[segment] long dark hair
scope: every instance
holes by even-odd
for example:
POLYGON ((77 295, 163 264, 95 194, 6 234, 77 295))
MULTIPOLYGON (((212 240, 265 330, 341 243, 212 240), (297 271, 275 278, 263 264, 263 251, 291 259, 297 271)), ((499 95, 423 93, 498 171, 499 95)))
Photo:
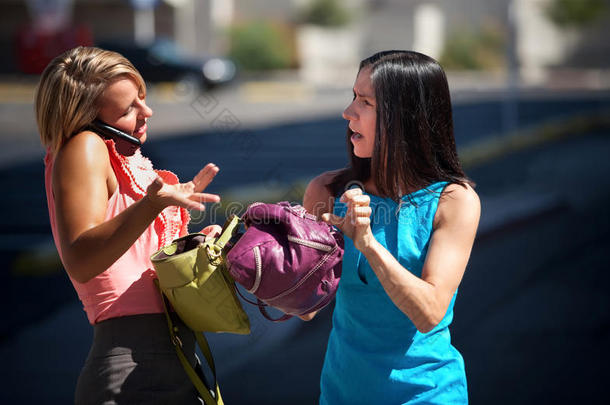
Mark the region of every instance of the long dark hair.
POLYGON ((350 139, 353 132, 347 127, 347 147, 350 160, 349 166, 337 174, 327 186, 334 196, 340 195, 351 182, 363 183, 371 177, 380 195, 398 200, 404 194, 424 188, 437 181, 445 181, 462 185, 469 184, 474 185, 466 176, 459 161, 454 140, 451 100, 445 72, 434 59, 417 52, 392 50, 377 53, 360 62, 359 72, 365 68, 371 67, 371 80, 376 100, 376 133, 372 158, 360 158, 355 155, 350 139))

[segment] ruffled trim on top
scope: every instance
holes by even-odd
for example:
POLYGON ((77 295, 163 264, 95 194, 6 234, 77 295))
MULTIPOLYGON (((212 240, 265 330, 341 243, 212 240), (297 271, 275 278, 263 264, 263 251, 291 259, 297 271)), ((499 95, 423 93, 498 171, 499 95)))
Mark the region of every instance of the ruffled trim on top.
MULTIPOLYGON (((163 170, 154 170, 153 166, 150 160, 142 155, 138 148, 133 156, 124 156, 118 153, 115 146, 114 140, 104 140, 108 148, 110 159, 121 186, 123 187, 122 192, 127 193, 136 202, 146 195, 146 189, 155 179, 158 175, 166 184, 179 184, 179 179, 175 174, 169 171, 163 170)), ((178 236, 186 234, 188 222, 190 221, 190 216, 187 210, 183 208, 175 206, 168 206, 155 218, 153 226, 159 238, 159 248, 165 246, 178 236)))

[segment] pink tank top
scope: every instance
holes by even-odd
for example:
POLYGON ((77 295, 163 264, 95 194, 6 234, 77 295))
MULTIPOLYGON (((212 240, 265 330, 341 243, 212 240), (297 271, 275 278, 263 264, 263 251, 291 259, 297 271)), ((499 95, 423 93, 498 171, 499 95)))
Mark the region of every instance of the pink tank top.
MULTIPOLYGON (((153 282, 156 276, 150 260, 150 255, 176 238, 186 233, 190 217, 187 210, 173 206, 165 208, 161 213, 126 252, 112 265, 105 271, 86 283, 80 283, 71 279, 81 301, 90 323, 94 324, 110 318, 132 315, 163 312, 160 295, 153 282)), ((173 184, 179 183, 177 176, 169 171, 154 170, 151 162, 138 151, 131 157, 121 156, 115 149, 114 141, 106 140, 111 164, 118 181, 118 186, 114 194, 109 198, 105 220, 111 219, 146 194, 146 189, 158 174, 166 183, 173 184)), ((45 185, 51 226, 55 244, 61 257, 61 252, 57 230, 52 183, 53 158, 48 150, 45 159, 45 185)))

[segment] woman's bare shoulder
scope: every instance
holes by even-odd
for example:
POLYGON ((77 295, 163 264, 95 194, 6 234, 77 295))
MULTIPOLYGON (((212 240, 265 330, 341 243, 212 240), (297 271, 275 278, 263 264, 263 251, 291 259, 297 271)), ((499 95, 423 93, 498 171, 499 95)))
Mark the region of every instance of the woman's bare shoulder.
POLYGON ((79 177, 82 175, 95 175, 106 176, 107 170, 110 165, 107 146, 101 137, 90 131, 82 131, 69 139, 61 148, 54 160, 54 178, 57 176, 63 176, 63 174, 70 174, 70 177, 79 177))
POLYGON ((453 183, 446 186, 444 190, 443 197, 450 197, 446 200, 457 200, 463 203, 469 204, 478 203, 479 199, 478 195, 474 189, 471 185, 467 183, 463 186, 459 184, 453 183))
POLYGON ((327 186, 340 171, 339 169, 322 173, 310 181, 306 189, 303 199, 303 204, 307 211, 317 216, 324 214, 322 213, 332 212, 334 198, 327 186))
POLYGON ((327 186, 341 171, 341 169, 337 169, 339 170, 334 170, 325 172, 317 176, 310 181, 309 185, 320 188, 322 187, 326 188, 326 184, 327 186))
POLYGON ((481 209, 479 196, 469 183, 464 186, 457 184, 449 184, 445 189, 439 201, 437 220, 454 220, 458 219, 462 221, 478 223, 481 209))

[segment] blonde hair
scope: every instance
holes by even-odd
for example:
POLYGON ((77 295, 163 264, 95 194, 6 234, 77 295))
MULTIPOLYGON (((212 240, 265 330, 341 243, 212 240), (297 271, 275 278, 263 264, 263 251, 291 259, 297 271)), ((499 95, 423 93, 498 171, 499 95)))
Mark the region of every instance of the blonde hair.
POLYGON ((139 87, 140 95, 144 98, 146 91, 145 83, 141 75, 127 59, 118 53, 93 47, 78 47, 65 52, 53 59, 45 69, 42 74, 35 93, 35 114, 42 144, 51 150, 53 157, 70 137, 85 129, 95 119, 99 112, 98 99, 112 82, 124 76, 131 78, 139 87))

